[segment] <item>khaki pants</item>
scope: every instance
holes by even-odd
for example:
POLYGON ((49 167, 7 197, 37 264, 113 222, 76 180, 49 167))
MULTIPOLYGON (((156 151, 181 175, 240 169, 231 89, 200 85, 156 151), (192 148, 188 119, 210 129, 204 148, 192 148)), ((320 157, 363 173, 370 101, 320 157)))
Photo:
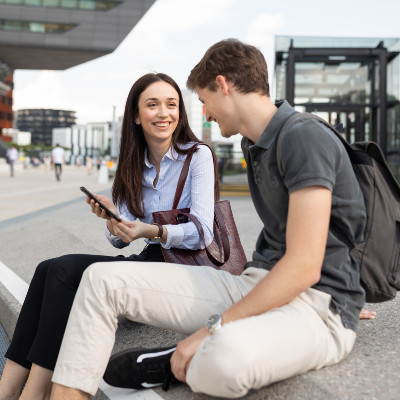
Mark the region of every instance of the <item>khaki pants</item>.
MULTIPOLYGON (((189 334, 204 326, 206 319, 217 311, 221 313, 243 297, 268 273, 265 269, 249 268, 240 276, 233 276, 228 273, 207 267, 195 267, 164 263, 117 262, 93 264, 85 271, 72 308, 53 378, 53 382, 81 390, 94 395, 102 378, 114 344, 118 314, 132 320, 189 334)), ((303 372, 339 362, 351 351, 355 338, 355 332, 344 328, 339 317, 329 310, 330 296, 310 288, 287 305, 264 314, 230 323, 205 340, 193 359, 187 374, 187 383, 193 391, 223 397, 233 398, 245 395, 248 390, 261 387, 303 372)))

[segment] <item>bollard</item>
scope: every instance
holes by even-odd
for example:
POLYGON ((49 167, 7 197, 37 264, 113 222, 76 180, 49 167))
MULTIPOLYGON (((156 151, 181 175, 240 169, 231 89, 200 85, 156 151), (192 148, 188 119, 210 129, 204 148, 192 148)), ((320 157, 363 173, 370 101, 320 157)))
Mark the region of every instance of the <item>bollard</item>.
POLYGON ((108 169, 105 160, 102 160, 99 172, 98 179, 98 183, 101 184, 107 184, 109 179, 108 174, 108 169))

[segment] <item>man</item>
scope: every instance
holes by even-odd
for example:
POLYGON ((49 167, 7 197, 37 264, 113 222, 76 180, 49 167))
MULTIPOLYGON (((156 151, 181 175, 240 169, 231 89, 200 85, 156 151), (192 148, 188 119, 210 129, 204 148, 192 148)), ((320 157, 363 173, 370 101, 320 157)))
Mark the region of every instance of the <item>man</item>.
POLYGON ((12 145, 10 145, 12 146, 8 149, 6 154, 7 160, 10 166, 10 177, 14 177, 14 165, 16 160, 18 160, 18 152, 16 148, 12 145))
POLYGON ((62 169, 62 164, 64 163, 65 159, 65 152, 63 148, 59 146, 58 142, 55 147, 52 151, 52 160, 55 170, 56 181, 60 181, 61 177, 62 169))
MULTIPOLYGON (((280 130, 294 110, 287 102, 275 104, 270 100, 267 67, 264 57, 256 48, 234 40, 225 40, 212 46, 192 71, 187 81, 189 89, 196 90, 205 107, 207 120, 217 122, 224 138, 241 133, 248 170, 249 185, 254 204, 264 224, 251 260, 241 276, 233 276, 207 267, 186 269, 182 266, 167 263, 154 284, 155 288, 149 297, 160 306, 159 312, 147 315, 138 303, 127 304, 119 297, 110 281, 107 266, 94 265, 83 279, 74 304, 53 378, 52 399, 86 399, 96 388, 105 367, 101 351, 111 353, 117 313, 126 313, 138 321, 193 333, 172 349, 132 350, 113 356, 106 370, 105 381, 117 386, 140 388, 167 381, 169 364, 175 378, 188 384, 193 391, 220 397, 235 398, 244 396, 247 392, 310 370, 337 363, 346 357, 353 348, 358 317, 364 301, 364 293, 359 282, 359 270, 349 254, 348 246, 330 231, 331 222, 341 226, 348 239, 355 245, 362 241, 366 218, 362 195, 346 151, 334 134, 320 123, 310 120, 299 120, 285 132, 280 141, 280 157, 277 161, 277 141, 280 130), (76 307, 86 307, 85 321, 77 328, 76 307), (172 302, 171 297, 179 298, 179 302, 172 302)), ((138 279, 138 291, 145 282, 138 279)), ((138 273, 146 275, 143 267, 138 273)))

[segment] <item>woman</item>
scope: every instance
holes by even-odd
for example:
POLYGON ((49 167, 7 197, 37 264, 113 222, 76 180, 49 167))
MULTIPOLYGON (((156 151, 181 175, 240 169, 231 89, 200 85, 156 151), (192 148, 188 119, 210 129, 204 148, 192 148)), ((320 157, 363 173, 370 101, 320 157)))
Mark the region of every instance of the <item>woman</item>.
MULTIPOLYGON (((94 200, 86 199, 93 213, 106 220, 106 236, 114 247, 123 248, 136 239, 145 238, 147 245, 139 255, 113 257, 98 255, 68 255, 42 262, 37 267, 20 314, 11 345, 6 355, 7 361, 0 384, 0 399, 45 399, 49 397, 51 385, 50 381, 74 297, 84 271, 88 266, 96 262, 129 261, 164 261, 160 246, 187 249, 197 249, 204 246, 193 223, 189 222, 178 226, 157 226, 152 223, 152 212, 171 209, 179 174, 187 153, 195 141, 199 141, 189 127, 180 89, 172 78, 164 74, 147 74, 138 79, 131 88, 126 104, 121 135, 121 145, 118 165, 112 191, 112 201, 104 196, 96 197, 123 220, 125 224, 114 224, 94 200)), ((189 174, 178 208, 190 208, 202 224, 207 244, 212 241, 214 202, 219 196, 218 179, 214 156, 207 146, 199 146, 192 158, 189 174)))

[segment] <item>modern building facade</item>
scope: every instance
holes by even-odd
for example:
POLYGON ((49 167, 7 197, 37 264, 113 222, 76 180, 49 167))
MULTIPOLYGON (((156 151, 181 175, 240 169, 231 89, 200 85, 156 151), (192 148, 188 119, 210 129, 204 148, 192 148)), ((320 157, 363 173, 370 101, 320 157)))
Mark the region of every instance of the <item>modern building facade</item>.
POLYGON ((2 133, 2 129, 5 128, 5 129, 13 127, 13 112, 12 108, 13 102, 13 74, 10 68, 5 64, 0 62, 0 136, 2 133))
POLYGON ((15 69, 34 69, 63 70, 111 53, 115 49, 149 9, 156 0, 0 0, 0 137, 2 128, 9 128, 13 127, 12 112, 12 74, 15 69))
POLYGON ((3 130, 3 134, 10 138, 10 141, 14 143, 18 146, 23 146, 30 145, 31 143, 31 133, 26 131, 21 131, 17 129, 13 128, 6 128, 4 129, 3 130))
POLYGON ((53 145, 52 134, 54 128, 65 127, 70 127, 75 124, 76 120, 75 111, 63 110, 41 109, 22 109, 15 112, 16 118, 15 124, 18 130, 31 132, 31 144, 42 144, 46 146, 50 146, 53 145))
POLYGON ((112 52, 132 29, 153 4, 155 0, 0 0, 0 60, 13 69, 43 69, 62 70, 85 62, 112 52))
POLYGON ((110 132, 111 124, 107 122, 102 122, 98 123, 91 123, 84 125, 76 125, 66 128, 57 128, 53 129, 53 134, 52 145, 58 144, 69 149, 68 154, 69 161, 72 165, 79 164, 86 164, 86 158, 89 157, 96 159, 110 153, 111 141, 110 132))
POLYGON ((400 39, 394 38, 338 38, 294 37, 279 36, 275 38, 275 99, 285 98, 298 110, 319 114, 334 125, 343 123, 347 140, 351 142, 371 140, 378 142, 386 155, 391 166, 396 170, 400 164, 400 39))

